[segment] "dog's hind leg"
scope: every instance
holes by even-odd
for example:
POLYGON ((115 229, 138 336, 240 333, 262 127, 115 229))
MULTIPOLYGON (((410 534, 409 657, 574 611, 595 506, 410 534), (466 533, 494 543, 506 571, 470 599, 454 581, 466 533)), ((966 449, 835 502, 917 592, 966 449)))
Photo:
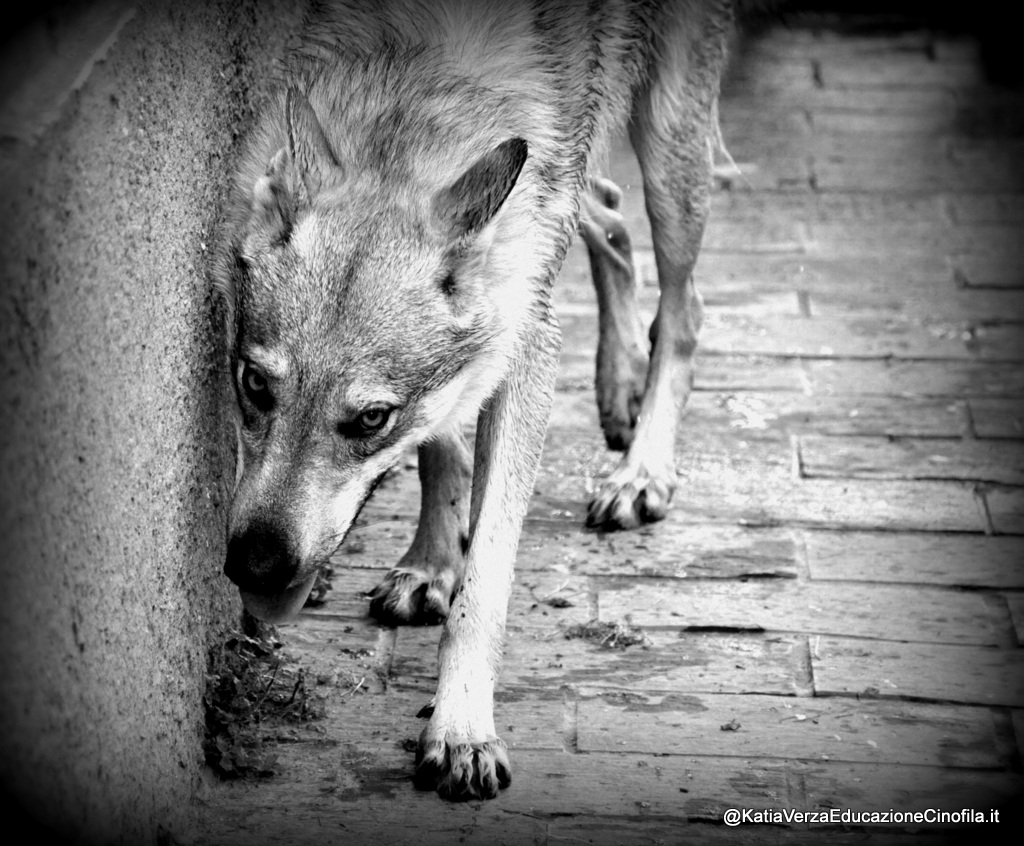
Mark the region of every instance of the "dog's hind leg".
POLYGON ((448 616, 451 600, 461 581, 469 542, 468 531, 472 466, 468 447, 460 430, 448 430, 419 446, 419 475, 422 492, 419 524, 412 544, 398 564, 370 594, 370 614, 389 625, 440 623, 448 616))
POLYGON ((645 390, 631 446, 621 462, 595 493, 589 507, 587 524, 608 529, 629 528, 665 517, 677 483, 674 462, 678 421, 692 388, 694 356, 704 307, 694 284, 693 273, 710 205, 713 145, 717 137, 717 95, 730 19, 728 5, 691 4, 691 15, 677 22, 675 31, 665 30, 647 89, 639 95, 631 123, 631 139, 641 165, 647 212, 650 219, 661 294, 659 307, 650 331, 652 352, 645 390))
POLYGON ((470 544, 464 578, 445 624, 439 650, 438 684, 433 713, 421 736, 418 746, 415 782, 420 789, 436 789, 442 797, 455 800, 491 798, 510 783, 511 776, 506 746, 496 735, 493 711, 493 697, 513 576, 513 567, 522 523, 533 488, 552 399, 560 344, 557 326, 549 317, 541 317, 521 335, 509 375, 482 409, 478 425, 472 496, 470 544))
POLYGON ((648 366, 647 342, 638 309, 636 285, 633 271, 631 241, 618 208, 621 201, 621 191, 613 182, 603 178, 594 178, 590 191, 585 193, 579 230, 587 247, 599 308, 599 337, 596 366, 596 392, 601 425, 609 448, 623 451, 631 444, 637 417, 639 413, 648 366))

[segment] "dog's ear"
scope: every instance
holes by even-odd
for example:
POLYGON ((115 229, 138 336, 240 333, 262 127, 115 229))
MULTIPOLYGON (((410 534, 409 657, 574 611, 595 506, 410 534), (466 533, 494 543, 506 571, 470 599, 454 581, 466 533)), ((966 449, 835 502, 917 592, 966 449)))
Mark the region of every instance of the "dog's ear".
POLYGON ((439 223, 453 241, 476 234, 494 217, 513 189, 529 153, 527 142, 521 138, 513 138, 502 143, 483 156, 449 187, 439 192, 433 199, 433 211, 439 223))
POLYGON ((339 166, 322 126, 307 98, 298 89, 291 87, 286 92, 284 114, 287 131, 287 144, 273 156, 264 175, 257 181, 253 191, 253 209, 276 234, 279 240, 287 240, 297 212, 308 205, 329 181, 337 180, 340 172, 339 166))
POLYGON ((334 177, 338 164, 322 126, 307 98, 297 88, 290 87, 286 96, 286 115, 288 131, 288 152, 299 184, 294 187, 300 194, 305 190, 305 196, 297 197, 300 205, 310 202, 327 182, 334 177))

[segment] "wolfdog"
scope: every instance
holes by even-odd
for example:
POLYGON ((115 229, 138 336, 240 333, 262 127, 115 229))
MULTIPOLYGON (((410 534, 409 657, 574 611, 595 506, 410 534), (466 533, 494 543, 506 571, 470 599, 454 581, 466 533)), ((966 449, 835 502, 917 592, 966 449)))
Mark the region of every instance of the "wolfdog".
POLYGON ((241 153, 214 276, 225 299, 239 443, 225 570, 253 615, 274 622, 301 608, 321 566, 338 547, 376 484, 408 448, 417 447, 422 491, 420 522, 410 549, 370 595, 370 613, 389 625, 443 621, 436 698, 416 753, 415 784, 453 799, 492 797, 511 782, 508 755, 494 728, 493 695, 520 531, 537 470, 552 400, 561 337, 551 305, 551 285, 577 230, 588 248, 601 311, 596 390, 606 442, 626 455, 593 497, 586 522, 599 528, 626 528, 664 517, 675 486, 673 458, 678 418, 689 393, 702 304, 691 277, 708 212, 714 148, 719 141, 717 98, 733 11, 730 0, 378 0, 342 0, 317 7, 241 153), (642 332, 618 188, 596 172, 611 131, 626 125, 640 164, 662 297, 647 341, 642 332), (463 430, 477 420, 472 457, 463 430))

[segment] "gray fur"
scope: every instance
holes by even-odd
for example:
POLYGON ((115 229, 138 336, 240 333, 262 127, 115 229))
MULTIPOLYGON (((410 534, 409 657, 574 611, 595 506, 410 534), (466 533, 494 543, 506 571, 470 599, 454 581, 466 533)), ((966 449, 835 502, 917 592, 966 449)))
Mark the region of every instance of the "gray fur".
POLYGON ((535 476, 552 395, 559 342, 549 289, 580 221, 581 199, 613 129, 627 123, 640 158, 663 294, 650 361, 631 327, 637 326, 626 235, 607 187, 595 191, 581 230, 590 250, 603 313, 598 388, 606 436, 629 453, 592 503, 590 521, 614 529, 663 516, 676 481, 671 465, 675 422, 687 393, 702 308, 691 277, 707 212, 711 146, 717 140, 716 101, 731 3, 712 0, 562 0, 342 2, 318 3, 277 90, 260 116, 241 156, 214 271, 227 306, 229 346, 238 399, 239 473, 230 519, 227 573, 239 584, 249 610, 273 620, 298 609, 313 577, 344 537, 376 482, 406 448, 419 445, 423 494, 420 528, 409 552, 373 593, 371 611, 390 624, 446 620, 441 646, 437 705, 419 745, 416 782, 453 798, 492 796, 510 780, 507 756, 493 729, 492 699, 516 544, 535 476), (479 413, 475 456, 470 456, 459 430, 479 413), (609 307, 627 314, 625 323, 608 318, 609 307))

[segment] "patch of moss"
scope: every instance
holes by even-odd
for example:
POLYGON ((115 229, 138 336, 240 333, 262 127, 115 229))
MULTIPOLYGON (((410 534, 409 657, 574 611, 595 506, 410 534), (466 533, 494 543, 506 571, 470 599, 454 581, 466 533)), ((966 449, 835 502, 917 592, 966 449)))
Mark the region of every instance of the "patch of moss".
POLYGON ((275 728, 284 723, 300 723, 318 719, 324 715, 323 701, 312 690, 316 679, 307 679, 307 671, 285 653, 281 644, 267 627, 261 627, 251 635, 232 630, 211 650, 204 699, 206 726, 204 749, 207 763, 223 778, 253 777, 273 774, 277 756, 267 741, 275 728))

